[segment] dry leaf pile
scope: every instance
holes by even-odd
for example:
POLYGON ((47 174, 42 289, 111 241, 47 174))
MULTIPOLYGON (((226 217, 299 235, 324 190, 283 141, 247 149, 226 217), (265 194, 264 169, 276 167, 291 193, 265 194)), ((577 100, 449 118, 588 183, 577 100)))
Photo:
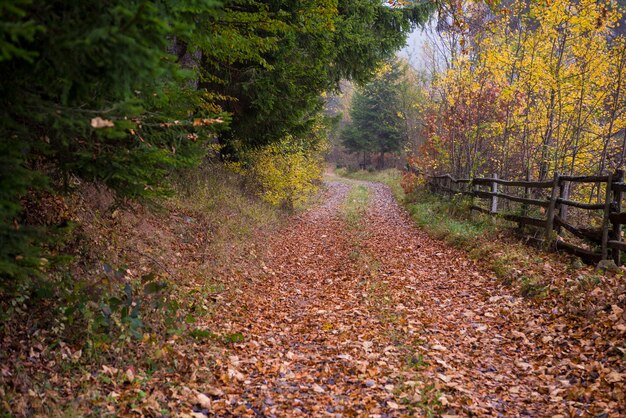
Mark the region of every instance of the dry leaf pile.
POLYGON ((624 354, 625 317, 622 304, 609 306, 592 320, 568 315, 554 303, 533 303, 515 295, 464 254, 424 235, 396 204, 386 186, 370 185, 370 209, 357 230, 347 228, 339 210, 350 186, 332 182, 328 203, 300 218, 271 241, 264 277, 253 277, 243 290, 241 315, 237 325, 246 338, 220 366, 214 386, 220 390, 205 410, 207 414, 253 416, 418 416, 429 411, 445 415, 514 416, 617 416, 626 414, 624 354))

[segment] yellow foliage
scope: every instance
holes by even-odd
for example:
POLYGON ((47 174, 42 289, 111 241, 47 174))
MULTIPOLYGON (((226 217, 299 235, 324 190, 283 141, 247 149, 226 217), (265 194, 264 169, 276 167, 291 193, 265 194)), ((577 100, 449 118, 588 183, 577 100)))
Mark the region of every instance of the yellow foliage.
POLYGON ((262 197, 269 203, 276 206, 284 206, 291 209, 300 207, 317 191, 322 175, 322 160, 314 155, 303 150, 292 150, 287 141, 265 147, 252 155, 249 171, 262 188, 262 197))
POLYGON ((622 140, 616 134, 626 128, 626 120, 624 87, 626 80, 626 42, 623 37, 615 38, 612 30, 620 21, 621 13, 610 0, 551 0, 553 1, 514 2, 486 21, 484 29, 476 33, 466 54, 455 55, 448 69, 432 85, 432 96, 439 99, 432 102, 430 111, 434 116, 426 150, 436 160, 429 163, 465 175, 487 170, 511 176, 524 176, 527 171, 544 176, 555 169, 563 173, 589 174, 616 168, 621 164, 617 150, 622 140))
POLYGON ((315 124, 308 138, 298 138, 288 135, 280 141, 257 149, 238 150, 239 161, 224 163, 228 169, 241 175, 255 186, 255 190, 264 200, 272 205, 292 209, 301 208, 318 190, 323 174, 324 161, 323 157, 328 147, 327 137, 328 127, 321 116, 315 124))

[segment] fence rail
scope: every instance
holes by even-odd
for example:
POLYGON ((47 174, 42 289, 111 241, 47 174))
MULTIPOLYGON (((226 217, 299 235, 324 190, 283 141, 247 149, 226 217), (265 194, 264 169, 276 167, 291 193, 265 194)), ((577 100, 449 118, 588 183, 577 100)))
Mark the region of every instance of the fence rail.
POLYGON ((498 178, 495 174, 490 177, 484 177, 468 179, 457 179, 448 174, 428 177, 428 188, 435 193, 448 195, 459 194, 472 197, 473 202, 470 210, 499 216, 510 221, 518 223, 520 227, 527 225, 543 229, 543 242, 549 246, 572 253, 589 262, 612 259, 617 265, 621 264, 621 252, 626 251, 626 243, 623 238, 622 225, 626 225, 626 214, 623 210, 622 201, 626 192, 626 184, 624 180, 624 171, 619 170, 613 174, 598 176, 566 176, 555 173, 552 181, 507 180, 498 178), (602 222, 599 228, 580 227, 572 224, 569 220, 568 211, 569 207, 592 211, 602 210, 602 222), (599 191, 604 186, 604 195, 599 198, 597 203, 579 202, 570 198, 571 183, 592 183, 599 191), (563 229, 577 237, 598 245, 600 249, 600 253, 566 242, 561 235, 563 229), (508 213, 499 210, 499 200, 522 203, 522 210, 520 214, 508 213), (521 187, 524 191, 523 196, 516 196, 505 192, 500 187, 521 187), (537 207, 543 209, 544 218, 530 216, 528 212, 531 207, 537 207), (488 208, 481 207, 475 203, 475 199, 486 199, 488 208), (536 197, 547 191, 548 198, 536 197))

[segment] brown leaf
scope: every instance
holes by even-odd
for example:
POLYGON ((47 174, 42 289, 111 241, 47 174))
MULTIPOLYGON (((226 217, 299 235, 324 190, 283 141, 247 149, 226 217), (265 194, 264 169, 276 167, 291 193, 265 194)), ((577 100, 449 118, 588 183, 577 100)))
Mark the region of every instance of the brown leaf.
POLYGON ((99 117, 92 118, 90 123, 92 128, 97 129, 108 128, 112 128, 115 126, 113 122, 113 121, 105 119, 102 118, 98 116, 99 117))
POLYGON ((202 393, 197 393, 196 397, 197 402, 202 408, 211 410, 211 399, 207 396, 202 393))

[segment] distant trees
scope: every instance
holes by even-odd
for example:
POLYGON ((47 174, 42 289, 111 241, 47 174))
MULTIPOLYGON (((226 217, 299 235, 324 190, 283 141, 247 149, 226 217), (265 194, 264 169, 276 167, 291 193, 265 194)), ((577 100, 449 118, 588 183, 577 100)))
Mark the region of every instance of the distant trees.
POLYGON ((349 151, 363 154, 364 166, 371 153, 379 154, 378 168, 385 168, 385 154, 400 152, 407 140, 408 127, 402 101, 402 79, 403 69, 399 61, 389 61, 379 68, 377 75, 372 81, 356 91, 352 100, 350 111, 351 122, 343 130, 341 134, 342 143, 349 151))

